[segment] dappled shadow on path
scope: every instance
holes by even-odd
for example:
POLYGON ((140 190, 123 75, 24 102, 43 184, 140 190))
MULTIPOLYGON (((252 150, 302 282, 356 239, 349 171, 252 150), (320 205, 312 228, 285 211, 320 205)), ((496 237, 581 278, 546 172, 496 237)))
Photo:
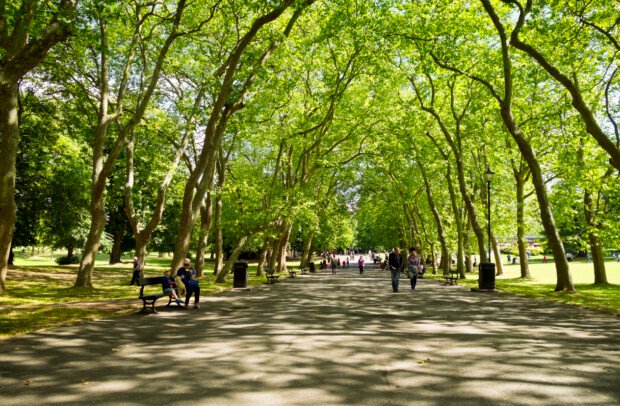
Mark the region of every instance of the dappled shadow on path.
POLYGON ((504 295, 474 293, 462 287, 441 286, 432 281, 421 280, 417 292, 408 291, 407 280, 401 280, 401 294, 391 294, 389 273, 372 269, 360 277, 353 268, 333 276, 327 273, 308 275, 248 292, 228 292, 204 299, 201 311, 161 310, 160 314, 86 323, 80 326, 55 329, 4 341, 0 356, 0 397, 5 405, 20 404, 144 404, 175 403, 226 405, 253 403, 257 405, 348 404, 392 405, 427 404, 525 405, 530 404, 616 404, 620 399, 619 370, 620 329, 617 318, 565 305, 504 295))

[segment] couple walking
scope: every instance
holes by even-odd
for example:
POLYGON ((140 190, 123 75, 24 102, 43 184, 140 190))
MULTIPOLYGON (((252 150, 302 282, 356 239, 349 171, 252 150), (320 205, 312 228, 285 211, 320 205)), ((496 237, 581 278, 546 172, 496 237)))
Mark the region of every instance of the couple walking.
MULTIPOLYGON (((393 251, 389 254, 388 263, 391 274, 391 278, 392 288, 394 293, 399 292, 399 285, 400 273, 403 266, 402 255, 399 248, 395 247, 393 251)), ((408 276, 410 279, 411 285, 411 289, 414 290, 417 282, 417 277, 420 264, 420 258, 415 247, 411 247, 409 250, 408 263, 408 276)))

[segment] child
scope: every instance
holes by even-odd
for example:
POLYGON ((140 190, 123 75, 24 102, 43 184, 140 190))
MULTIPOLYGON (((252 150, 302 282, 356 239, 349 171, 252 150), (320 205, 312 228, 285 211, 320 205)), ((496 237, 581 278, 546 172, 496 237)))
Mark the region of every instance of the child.
POLYGON ((181 302, 179 298, 175 289, 176 285, 175 286, 175 282, 170 276, 170 270, 166 270, 165 272, 164 270, 164 276, 162 281, 162 285, 163 291, 164 293, 172 296, 175 300, 178 305, 181 306, 181 302))

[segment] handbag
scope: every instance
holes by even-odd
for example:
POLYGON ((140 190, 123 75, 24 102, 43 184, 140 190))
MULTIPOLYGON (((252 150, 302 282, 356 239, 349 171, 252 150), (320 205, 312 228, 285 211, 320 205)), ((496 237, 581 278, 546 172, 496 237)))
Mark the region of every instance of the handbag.
POLYGON ((418 267, 413 265, 409 267, 408 272, 408 276, 411 280, 412 279, 416 276, 418 271, 418 267))

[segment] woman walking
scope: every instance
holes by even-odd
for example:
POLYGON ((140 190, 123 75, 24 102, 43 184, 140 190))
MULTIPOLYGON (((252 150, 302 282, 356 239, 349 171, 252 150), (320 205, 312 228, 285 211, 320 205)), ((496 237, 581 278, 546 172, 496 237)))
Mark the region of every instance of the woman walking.
POLYGON ((364 256, 362 255, 360 255, 360 257, 358 261, 359 271, 360 275, 362 275, 364 271, 364 256))
POLYGON ((420 258, 417 253, 416 247, 412 247, 409 249, 408 266, 408 272, 411 283, 411 287, 412 291, 415 290, 417 279, 418 272, 420 265, 420 258))

